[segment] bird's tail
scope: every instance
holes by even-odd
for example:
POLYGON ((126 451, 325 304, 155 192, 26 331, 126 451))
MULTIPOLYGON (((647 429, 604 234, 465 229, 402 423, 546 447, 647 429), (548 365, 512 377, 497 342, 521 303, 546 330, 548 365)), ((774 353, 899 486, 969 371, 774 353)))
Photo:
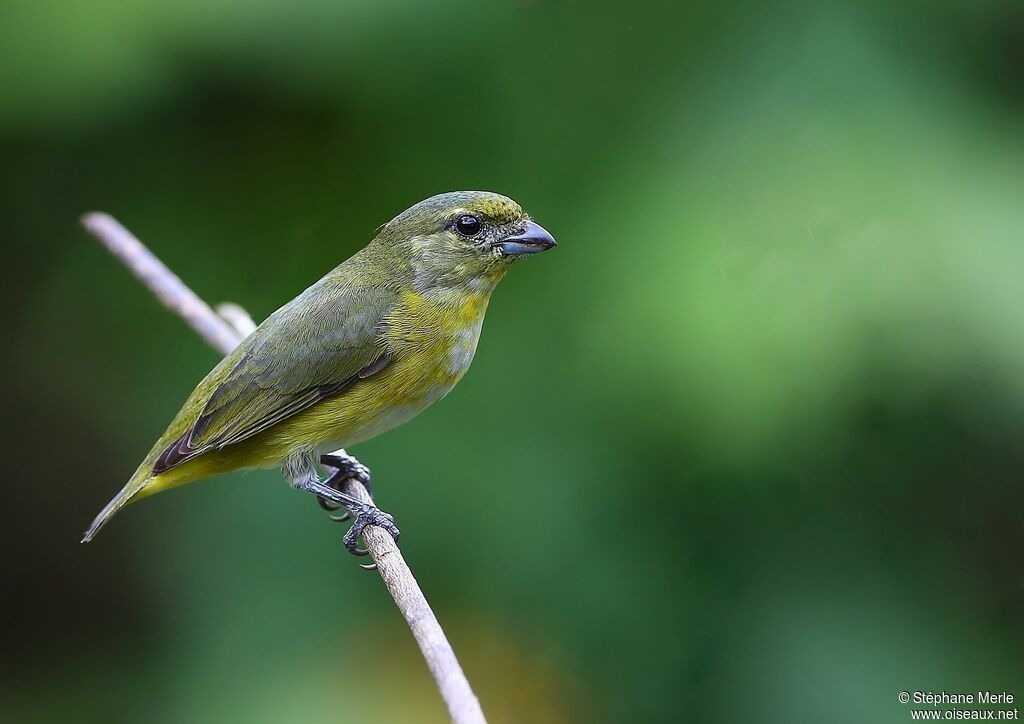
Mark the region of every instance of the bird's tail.
POLYGON ((111 499, 95 518, 84 535, 81 542, 85 543, 91 541, 99 531, 118 511, 138 497, 147 487, 154 477, 151 466, 148 461, 143 463, 119 493, 111 499))

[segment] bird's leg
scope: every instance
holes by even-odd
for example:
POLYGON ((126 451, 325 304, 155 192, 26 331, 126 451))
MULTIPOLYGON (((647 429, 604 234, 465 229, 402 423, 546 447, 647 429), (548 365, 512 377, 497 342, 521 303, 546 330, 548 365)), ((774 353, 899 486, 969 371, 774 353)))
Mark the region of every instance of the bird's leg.
MULTIPOLYGON (((349 454, 342 448, 333 453, 320 456, 319 462, 326 468, 335 470, 324 484, 339 491, 345 480, 354 479, 360 482, 372 495, 371 482, 371 476, 369 468, 361 463, 353 456, 349 454)), ((322 497, 318 497, 318 501, 321 507, 330 513, 334 513, 341 507, 322 497)), ((351 515, 347 512, 339 516, 331 515, 332 520, 342 522, 349 519, 351 515)))
MULTIPOLYGON (((357 548, 357 541, 367 526, 376 525, 387 531, 397 543, 399 536, 399 531, 395 524, 392 516, 373 505, 365 503, 321 481, 314 465, 312 457, 304 455, 287 460, 283 468, 284 474, 294 488, 310 493, 346 509, 354 520, 353 525, 343 538, 343 542, 347 550, 357 556, 367 556, 368 550, 357 548)), ((348 479, 347 475, 339 480, 348 479)), ((334 480, 334 475, 327 482, 334 480)))

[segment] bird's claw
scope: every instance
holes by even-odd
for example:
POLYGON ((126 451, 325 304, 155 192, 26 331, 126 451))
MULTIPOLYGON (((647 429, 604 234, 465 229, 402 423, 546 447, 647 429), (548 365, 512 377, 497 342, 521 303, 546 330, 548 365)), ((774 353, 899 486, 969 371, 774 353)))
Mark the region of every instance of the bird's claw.
POLYGON ((354 519, 352 526, 343 537, 343 542, 347 550, 355 556, 365 556, 369 554, 368 549, 358 547, 358 541, 367 526, 374 525, 380 527, 390 534, 397 544, 400 534, 399 529, 395 526, 393 516, 369 504, 361 503, 352 507, 349 512, 353 515, 354 519))
POLYGON ((339 522, 345 522, 351 518, 351 514, 346 511, 339 515, 333 514, 345 507, 327 499, 321 496, 316 497, 321 508, 328 512, 328 516, 332 521, 339 522))
POLYGON ((320 464, 335 470, 326 482, 329 486, 337 488, 344 480, 353 479, 359 481, 372 495, 371 482, 371 474, 369 468, 360 462, 354 457, 347 454, 329 454, 321 455, 320 464))
POLYGON ((326 511, 332 513, 343 507, 340 505, 320 496, 317 496, 317 500, 321 508, 326 511))
MULTIPOLYGON (((358 541, 367 526, 375 525, 387 531, 397 543, 399 536, 399 531, 395 524, 391 515, 370 504, 359 502, 342 504, 319 495, 318 500, 321 507, 328 512, 331 520, 338 522, 353 520, 352 526, 343 537, 343 542, 348 552, 360 557, 369 555, 369 549, 358 547, 358 541), (333 514, 343 509, 341 514, 333 514)), ((343 489, 345 481, 352 479, 357 481, 364 486, 368 493, 372 490, 370 469, 342 449, 336 453, 321 455, 318 461, 332 474, 321 484, 339 493, 343 493, 343 498, 352 498, 343 489)), ((360 566, 368 570, 374 570, 378 566, 374 563, 360 566)))
MULTIPOLYGON (((371 489, 371 474, 369 468, 358 461, 355 457, 345 454, 325 454, 320 457, 320 463, 324 466, 334 470, 324 484, 340 492, 344 482, 349 479, 354 479, 361 483, 370 493, 371 489)), ((344 507, 321 496, 318 496, 318 501, 321 507, 329 513, 334 513, 344 507)), ((351 514, 347 511, 339 515, 329 515, 330 519, 336 522, 344 522, 351 519, 351 514)))

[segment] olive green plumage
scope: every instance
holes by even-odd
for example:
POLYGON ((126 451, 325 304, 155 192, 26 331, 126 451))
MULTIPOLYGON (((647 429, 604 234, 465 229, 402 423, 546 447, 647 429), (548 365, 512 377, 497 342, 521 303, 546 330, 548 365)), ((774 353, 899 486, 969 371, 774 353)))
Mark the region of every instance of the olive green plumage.
POLYGON ((222 472, 249 467, 283 465, 365 440, 409 419, 451 389, 470 364, 491 292, 515 258, 553 246, 555 241, 509 198, 488 192, 456 192, 437 196, 417 204, 386 224, 368 245, 270 316, 201 381, 122 491, 99 514, 83 538, 87 542, 123 505, 159 491, 222 472))

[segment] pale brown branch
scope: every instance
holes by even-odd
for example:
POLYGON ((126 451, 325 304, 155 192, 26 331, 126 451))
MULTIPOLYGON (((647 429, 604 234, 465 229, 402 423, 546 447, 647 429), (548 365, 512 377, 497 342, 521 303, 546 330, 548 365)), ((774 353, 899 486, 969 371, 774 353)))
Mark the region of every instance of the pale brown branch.
MULTIPOLYGON (((406 621, 436 682, 454 724, 480 724, 486 721, 479 703, 437 619, 395 542, 389 534, 376 526, 370 526, 363 532, 363 539, 389 592, 406 621)), ((82 217, 83 226, 116 256, 140 279, 166 307, 178 314, 208 343, 224 355, 235 348, 256 326, 243 308, 232 304, 219 305, 216 313, 193 292, 115 218, 95 211, 82 217)), ((345 492, 369 504, 374 502, 365 487, 357 480, 346 480, 345 492)))
POLYGON ((257 325, 243 307, 233 303, 222 303, 216 306, 216 314, 226 322, 243 338, 255 331, 257 325))
POLYGON ((209 344, 224 355, 230 352, 242 338, 235 329, 219 316, 175 275, 132 234, 113 217, 102 212, 92 212, 84 215, 81 220, 85 228, 105 245, 107 249, 121 260, 130 271, 168 308, 180 316, 209 344))

